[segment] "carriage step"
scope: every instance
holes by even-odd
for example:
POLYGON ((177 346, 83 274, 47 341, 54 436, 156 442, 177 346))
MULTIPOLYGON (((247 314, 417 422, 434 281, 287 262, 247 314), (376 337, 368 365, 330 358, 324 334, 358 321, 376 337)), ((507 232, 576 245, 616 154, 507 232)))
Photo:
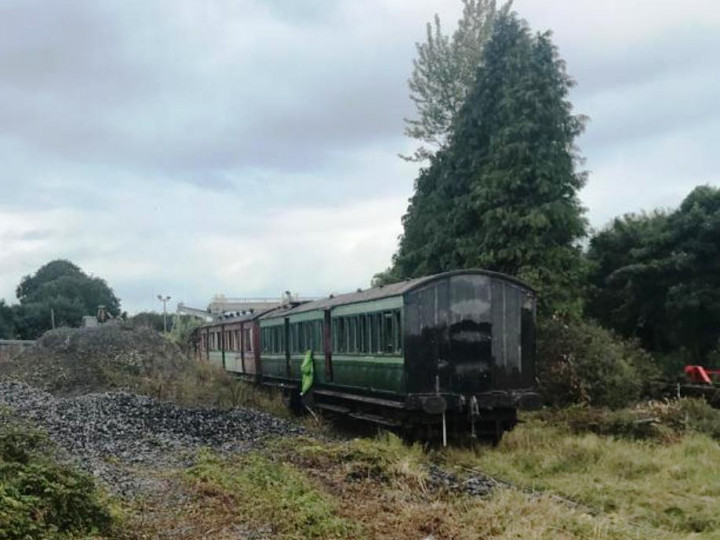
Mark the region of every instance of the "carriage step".
POLYGON ((396 421, 376 415, 369 414, 365 413, 356 412, 349 415, 350 417, 379 424, 385 425, 391 427, 400 427, 402 424, 396 421))
POLYGON ((315 403, 314 407, 340 414, 346 414, 350 412, 350 409, 342 406, 324 403, 315 403))

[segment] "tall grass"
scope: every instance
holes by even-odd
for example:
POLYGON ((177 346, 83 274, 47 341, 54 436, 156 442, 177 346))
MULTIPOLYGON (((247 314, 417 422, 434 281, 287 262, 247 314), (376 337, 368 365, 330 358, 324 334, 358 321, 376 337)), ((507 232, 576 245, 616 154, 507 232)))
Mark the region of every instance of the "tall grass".
POLYGON ((586 433, 578 435, 538 420, 533 420, 508 434, 497 449, 476 451, 449 450, 445 457, 448 463, 470 470, 477 470, 506 480, 529 492, 557 495, 578 503, 594 513, 627 523, 656 537, 671 537, 678 538, 696 533, 713 534, 720 529, 720 515, 717 511, 720 494, 720 445, 706 434, 692 432, 671 443, 629 440, 586 433))

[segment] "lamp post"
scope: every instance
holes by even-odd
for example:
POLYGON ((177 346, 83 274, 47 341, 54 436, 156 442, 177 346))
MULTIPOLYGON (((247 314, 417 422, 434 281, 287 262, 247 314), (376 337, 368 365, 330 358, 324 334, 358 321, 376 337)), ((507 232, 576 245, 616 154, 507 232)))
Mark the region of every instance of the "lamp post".
POLYGON ((163 321, 164 333, 167 333, 167 317, 166 306, 167 302, 171 299, 171 296, 168 296, 164 297, 163 295, 159 294, 158 293, 157 297, 163 304, 163 321))

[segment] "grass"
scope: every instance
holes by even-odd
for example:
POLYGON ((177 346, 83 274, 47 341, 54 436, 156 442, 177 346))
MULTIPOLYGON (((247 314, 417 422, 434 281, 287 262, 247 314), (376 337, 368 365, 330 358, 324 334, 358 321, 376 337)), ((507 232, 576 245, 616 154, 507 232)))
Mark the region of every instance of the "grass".
POLYGON ((55 449, 44 434, 13 418, 9 412, 0 409, 0 538, 11 540, 23 540, 34 538, 53 540, 68 540, 78 538, 117 538, 124 537, 120 530, 119 522, 112 508, 112 501, 97 489, 92 477, 66 464, 58 463, 54 457, 55 449))
MULTIPOLYGON (((390 539, 447 538, 528 538, 532 539, 581 538, 605 539, 646 538, 649 530, 602 513, 594 515, 583 508, 560 500, 551 492, 535 493, 507 486, 498 487, 488 497, 476 497, 439 488, 429 481, 430 462, 459 458, 461 454, 427 454, 420 446, 407 446, 394 436, 388 435, 373 439, 333 442, 322 442, 309 437, 278 440, 251 454, 221 457, 207 450, 200 451, 192 468, 172 473, 176 488, 183 495, 168 495, 165 508, 141 506, 134 511, 155 515, 156 521, 141 523, 136 530, 138 538, 154 538, 162 531, 174 538, 224 538, 243 537, 296 539, 305 538, 367 538, 390 539)), ((463 454, 464 458, 476 459, 473 454, 463 454)))
POLYGON ((199 451, 190 468, 146 472, 166 488, 150 500, 136 500, 125 507, 124 519, 133 538, 350 538, 411 539, 425 538, 486 539, 691 539, 720 538, 720 516, 716 511, 720 493, 720 446, 709 434, 715 433, 715 417, 696 402, 624 412, 618 417, 595 411, 533 414, 494 448, 428 450, 418 445, 409 446, 393 435, 351 440, 333 440, 312 436, 279 438, 246 454, 222 456, 207 450, 199 451), (431 471, 438 466, 461 482, 469 477, 490 476, 500 482, 487 496, 475 496, 437 482, 431 471), (632 418, 646 419, 647 410, 673 428, 671 437, 665 429, 656 437, 637 436, 626 428, 632 418), (593 432, 601 422, 621 427, 616 436, 593 432), (589 418, 592 429, 582 429, 580 418, 589 418))
POLYGON ((510 482, 529 493, 535 492, 547 495, 555 495, 575 502, 593 514, 607 517, 613 522, 626 524, 646 537, 662 538, 703 537, 720 537, 720 515, 717 510, 720 493, 720 445, 706 434, 692 432, 673 442, 640 441, 601 436, 591 433, 575 434, 540 420, 531 420, 508 435, 497 449, 476 451, 450 450, 444 456, 445 462, 468 471, 477 470, 510 482))
POLYGON ((239 407, 251 407, 264 410, 274 415, 286 418, 291 415, 283 403, 280 392, 243 381, 220 367, 206 362, 190 362, 177 372, 157 372, 145 377, 131 376, 124 373, 109 373, 116 387, 125 387, 142 394, 164 401, 172 401, 181 405, 198 406, 206 406, 224 409, 239 407))

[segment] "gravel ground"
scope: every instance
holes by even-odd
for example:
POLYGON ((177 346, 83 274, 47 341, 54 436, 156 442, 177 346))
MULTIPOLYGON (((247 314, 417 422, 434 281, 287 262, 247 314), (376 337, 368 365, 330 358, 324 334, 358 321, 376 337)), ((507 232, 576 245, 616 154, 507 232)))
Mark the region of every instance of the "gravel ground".
POLYGON ((194 451, 201 447, 209 447, 222 452, 246 451, 269 437, 299 434, 303 431, 301 427, 261 411, 243 408, 226 411, 211 409, 188 408, 142 396, 121 392, 91 394, 68 398, 58 397, 18 382, 0 382, 0 406, 8 407, 21 417, 29 420, 48 433, 49 437, 77 463, 100 479, 116 494, 131 497, 144 490, 146 480, 142 474, 127 474, 133 469, 157 469, 189 463, 194 451))

